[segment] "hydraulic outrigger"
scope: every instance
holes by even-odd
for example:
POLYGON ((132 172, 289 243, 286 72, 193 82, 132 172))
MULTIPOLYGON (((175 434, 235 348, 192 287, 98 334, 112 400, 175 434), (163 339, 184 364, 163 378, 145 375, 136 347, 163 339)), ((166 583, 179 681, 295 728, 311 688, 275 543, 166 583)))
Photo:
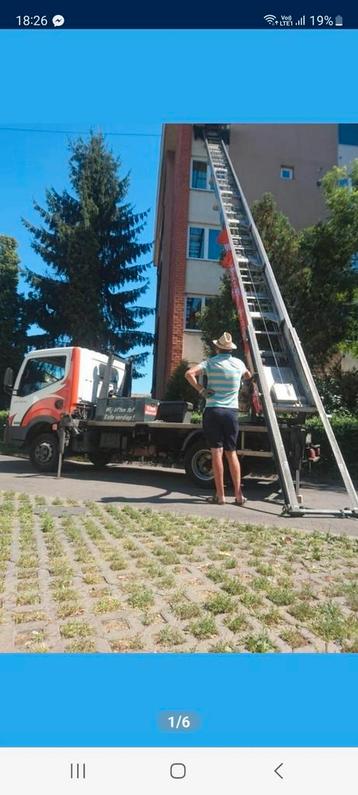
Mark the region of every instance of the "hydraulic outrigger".
POLYGON ((212 180, 219 204, 223 230, 219 240, 226 248, 225 263, 230 275, 232 296, 237 311, 245 354, 249 368, 257 373, 262 407, 281 484, 285 503, 284 512, 291 516, 328 514, 333 515, 345 515, 358 517, 358 497, 323 405, 297 334, 291 322, 267 255, 222 137, 219 127, 204 128, 204 137, 212 173, 212 180), (299 502, 299 470, 296 471, 296 488, 294 483, 277 416, 281 414, 290 415, 303 423, 307 414, 318 413, 325 431, 351 504, 346 509, 307 508, 299 502))

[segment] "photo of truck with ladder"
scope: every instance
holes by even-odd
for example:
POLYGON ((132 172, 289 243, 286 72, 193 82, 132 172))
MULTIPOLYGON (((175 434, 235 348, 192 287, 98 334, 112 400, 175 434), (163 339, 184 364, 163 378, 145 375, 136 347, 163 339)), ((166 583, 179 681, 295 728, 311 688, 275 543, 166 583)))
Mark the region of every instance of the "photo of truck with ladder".
MULTIPOLYGON (((274 463, 282 491, 283 511, 289 516, 316 515, 325 513, 358 517, 358 497, 335 437, 297 334, 292 325, 278 285, 236 173, 231 162, 220 125, 205 125, 202 129, 222 226, 219 241, 224 248, 223 264, 230 277, 232 298, 238 318, 247 368, 254 374, 250 384, 249 407, 240 424, 238 452, 243 467, 267 460, 274 463), (320 417, 345 488, 348 503, 346 509, 311 508, 302 504, 300 493, 301 465, 319 460, 319 449, 305 427, 305 419, 313 413, 320 417)), ((32 351, 26 355, 16 377, 9 367, 5 373, 4 388, 12 396, 4 441, 28 451, 32 464, 40 471, 61 473, 63 456, 85 453, 95 466, 105 466, 114 456, 121 461, 139 458, 150 461, 169 458, 184 466, 187 474, 198 486, 211 487, 213 482, 210 454, 201 425, 191 421, 192 406, 184 401, 162 401, 149 397, 132 397, 132 363, 111 352, 99 353, 75 346, 32 351)))

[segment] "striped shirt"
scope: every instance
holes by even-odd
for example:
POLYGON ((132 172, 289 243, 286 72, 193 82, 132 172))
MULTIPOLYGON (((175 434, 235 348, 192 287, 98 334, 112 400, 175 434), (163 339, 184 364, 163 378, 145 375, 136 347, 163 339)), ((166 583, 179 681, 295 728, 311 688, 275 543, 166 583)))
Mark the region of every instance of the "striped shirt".
POLYGON ((208 382, 207 389, 215 391, 213 395, 207 398, 206 403, 206 407, 222 407, 238 409, 238 396, 242 375, 247 369, 246 365, 239 359, 232 356, 231 353, 220 353, 199 364, 200 369, 206 373, 208 382))

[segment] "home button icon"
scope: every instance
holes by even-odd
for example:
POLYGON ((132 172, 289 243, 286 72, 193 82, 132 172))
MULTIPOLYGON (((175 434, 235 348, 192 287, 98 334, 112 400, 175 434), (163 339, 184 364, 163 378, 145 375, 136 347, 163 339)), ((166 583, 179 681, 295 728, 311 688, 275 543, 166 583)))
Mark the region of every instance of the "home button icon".
POLYGON ((174 779, 182 779, 186 777, 186 768, 185 764, 181 763, 173 763, 170 768, 170 776, 174 779))

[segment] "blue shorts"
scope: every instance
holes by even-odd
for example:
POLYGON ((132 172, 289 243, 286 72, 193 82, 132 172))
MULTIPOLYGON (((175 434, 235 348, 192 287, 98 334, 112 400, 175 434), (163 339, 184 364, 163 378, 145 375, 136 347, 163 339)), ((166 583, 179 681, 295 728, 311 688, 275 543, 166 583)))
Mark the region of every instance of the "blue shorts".
POLYGON ((210 448, 222 448, 226 451, 235 451, 237 448, 237 444, 239 429, 239 414, 238 410, 234 408, 216 407, 209 407, 205 409, 203 417, 203 429, 210 448))

